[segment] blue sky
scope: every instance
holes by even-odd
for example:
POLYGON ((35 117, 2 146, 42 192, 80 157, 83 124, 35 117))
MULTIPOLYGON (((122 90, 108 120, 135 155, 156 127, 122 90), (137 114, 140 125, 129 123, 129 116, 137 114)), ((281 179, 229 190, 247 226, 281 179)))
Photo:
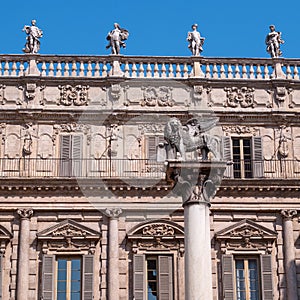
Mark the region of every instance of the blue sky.
POLYGON ((186 35, 193 23, 197 23, 202 36, 206 38, 202 55, 210 57, 269 57, 265 50, 264 39, 269 30, 269 24, 275 24, 277 30, 282 32, 282 37, 286 42, 281 48, 283 52, 283 57, 290 58, 300 57, 300 39, 299 30, 300 20, 298 14, 300 7, 300 1, 296 0, 283 2, 278 0, 271 1, 261 0, 244 1, 240 0, 209 0, 205 1, 197 0, 184 1, 174 0, 154 0, 150 1, 138 0, 127 1, 123 0, 53 0, 49 1, 45 0, 12 0, 8 1, 2 0, 0 22, 2 29, 1 35, 0 54, 21 54, 25 42, 26 36, 22 29, 25 24, 30 24, 31 19, 37 19, 37 25, 45 32, 41 42, 40 54, 86 54, 105 55, 111 52, 105 49, 107 32, 113 28, 113 23, 117 22, 123 27, 129 30, 130 34, 126 49, 122 50, 123 55, 143 55, 190 56, 186 35))

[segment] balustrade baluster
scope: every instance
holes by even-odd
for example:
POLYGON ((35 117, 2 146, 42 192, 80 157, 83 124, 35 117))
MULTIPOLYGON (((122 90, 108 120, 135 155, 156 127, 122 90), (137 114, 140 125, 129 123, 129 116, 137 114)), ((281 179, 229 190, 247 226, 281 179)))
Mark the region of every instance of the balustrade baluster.
POLYGON ((107 69, 107 64, 104 60, 103 64, 102 73, 102 77, 107 77, 107 73, 108 67, 107 69))
POLYGON ((225 69, 224 65, 225 64, 221 63, 220 72, 220 78, 226 78, 225 69))
POLYGON ((48 74, 46 72, 47 68, 45 60, 44 62, 43 60, 41 68, 42 72, 41 71, 41 76, 45 76, 48 74))
POLYGON ((187 63, 184 63, 183 70, 183 77, 186 78, 187 78, 189 74, 188 73, 188 68, 187 63))
POLYGON ((178 62, 176 65, 176 76, 177 78, 181 77, 181 70, 180 65, 178 62))
POLYGON ((250 65, 249 72, 249 78, 251 79, 255 79, 255 75, 254 72, 255 74, 254 69, 252 62, 250 65))
POLYGON ((63 76, 66 77, 70 76, 70 74, 69 71, 70 73, 69 62, 67 61, 65 61, 64 66, 63 76))
POLYGON ((286 69, 286 78, 288 79, 292 79, 292 74, 291 69, 289 64, 287 64, 286 69))
POLYGON ((262 79, 262 72, 260 64, 257 65, 256 74, 257 74, 256 78, 258 79, 262 79))
POLYGON ((208 63, 206 63, 205 76, 207 78, 211 78, 210 64, 208 63))
POLYGON ((213 72, 212 70, 213 74, 213 78, 216 79, 220 76, 218 76, 218 71, 216 63, 214 63, 213 66, 213 72))
POLYGON ((297 65, 294 65, 294 74, 293 79, 298 80, 299 80, 299 76, 298 67, 297 65))
POLYGON ((166 67, 165 63, 162 63, 161 70, 161 76, 162 78, 166 78, 166 67))
POLYGON ((157 62, 156 62, 154 66, 154 76, 155 78, 159 77, 159 68, 157 62))
POLYGON ((266 63, 264 66, 264 79, 269 79, 269 71, 268 66, 266 63))
POLYGON ((95 77, 100 77, 100 66, 98 60, 96 63, 95 61, 94 76, 95 77))
POLYGON ((233 78, 233 74, 232 65, 230 64, 228 64, 228 72, 227 70, 228 74, 227 78, 229 79, 232 79, 233 78))
POLYGON ((139 77, 141 78, 145 77, 144 72, 144 67, 142 61, 139 66, 139 77))
MULTIPOLYGON (((19 76, 23 76, 24 75, 24 71, 25 67, 24 68, 24 64, 21 60, 19 67, 19 76)), ((0 77, 1 75, 1 61, 0 63, 0 77)))
POLYGON ((81 60, 79 70, 79 75, 80 77, 84 77, 85 73, 84 75, 84 64, 81 60))
POLYGON ((14 61, 12 65, 12 69, 11 74, 12 76, 16 76, 17 74, 17 65, 15 61, 14 61))
POLYGON ((174 72, 173 65, 171 62, 169 65, 169 69, 168 72, 169 70, 168 77, 170 78, 174 78, 174 72))
POLYGON ((130 77, 130 71, 129 73, 130 69, 129 66, 128 61, 125 62, 124 73, 125 77, 130 77))
POLYGON ((92 77, 92 65, 91 61, 88 61, 87 70, 87 77, 92 77))
POLYGON ((62 75, 62 71, 61 73, 62 69, 61 63, 62 62, 58 61, 57 66, 56 75, 57 77, 61 77, 62 75))
POLYGON ((9 74, 9 63, 10 62, 6 61, 4 67, 4 76, 8 76, 9 74))
POLYGON ((54 66, 53 61, 50 61, 49 70, 49 74, 47 75, 51 76, 54 76, 54 66))
POLYGON ((240 73, 240 69, 238 64, 235 64, 235 73, 234 78, 239 79, 241 78, 240 73))
POLYGON ((136 63, 133 62, 132 67, 132 72, 131 76, 132 78, 136 78, 137 76, 137 68, 136 63))
POLYGON ((152 72, 151 65, 148 61, 146 71, 146 77, 151 78, 152 76, 152 72))
POLYGON ((248 77, 246 64, 243 64, 242 67, 242 77, 243 79, 247 79, 248 77))
POLYGON ((3 72, 2 63, 4 62, 0 61, 0 76, 4 75, 3 74, 3 72))
POLYGON ((73 77, 77 76, 77 68, 76 61, 73 61, 72 64, 72 71, 71 76, 73 77))

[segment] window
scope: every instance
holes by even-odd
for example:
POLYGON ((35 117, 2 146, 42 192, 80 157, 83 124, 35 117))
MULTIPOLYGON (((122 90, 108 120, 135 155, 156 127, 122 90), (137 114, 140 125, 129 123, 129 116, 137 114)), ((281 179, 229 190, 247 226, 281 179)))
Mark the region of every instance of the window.
POLYGON ((229 255, 222 255, 223 293, 224 300, 272 300, 273 298, 272 278, 271 255, 264 255, 249 257, 244 257, 229 255))
POLYGON ((82 137, 77 135, 62 135, 60 141, 60 176, 66 177, 81 176, 82 164, 82 137))
POLYGON ((57 258, 56 265, 56 300, 81 300, 81 277, 82 269, 81 258, 79 257, 77 258, 57 258))
POLYGON ((237 178, 258 178, 263 176, 263 162, 262 145, 262 141, 261 137, 223 137, 223 159, 229 161, 233 161, 233 165, 227 167, 224 177, 237 178))
POLYGON ((260 300, 259 293, 259 281, 258 260, 254 258, 235 258, 235 266, 236 296, 237 300, 260 300))
POLYGON ((158 255, 153 256, 139 255, 134 255, 134 300, 157 300, 161 299, 168 300, 173 300, 173 261, 172 256, 158 255))

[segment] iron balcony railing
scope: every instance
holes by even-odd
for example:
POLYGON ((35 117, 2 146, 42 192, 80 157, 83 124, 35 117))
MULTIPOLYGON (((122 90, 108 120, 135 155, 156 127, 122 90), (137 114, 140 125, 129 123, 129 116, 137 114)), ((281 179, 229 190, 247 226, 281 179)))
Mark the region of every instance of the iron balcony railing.
MULTIPOLYGON (((144 159, 95 159, 93 158, 87 159, 29 158, 0 158, 0 178, 87 178, 94 179, 98 178, 109 179, 120 179, 124 178, 135 179, 164 179, 166 174, 165 164, 154 160, 144 159)), ((236 178, 249 179, 253 178, 278 179, 300 179, 300 160, 296 159, 269 160, 265 159, 260 161, 250 160, 234 160, 232 165, 228 165, 223 178, 236 178)))

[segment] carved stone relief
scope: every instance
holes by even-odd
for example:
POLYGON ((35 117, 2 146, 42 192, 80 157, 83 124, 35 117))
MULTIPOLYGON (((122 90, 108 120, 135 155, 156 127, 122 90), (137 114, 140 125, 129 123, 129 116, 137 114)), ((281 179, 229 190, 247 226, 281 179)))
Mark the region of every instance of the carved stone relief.
POLYGON ((165 125, 164 124, 146 123, 147 124, 142 124, 138 125, 138 129, 140 130, 141 134, 149 133, 153 134, 162 133, 164 132, 165 125))
POLYGON ((223 88, 226 92, 227 97, 224 103, 225 108, 226 107, 230 107, 234 108, 239 107, 244 108, 253 107, 257 106, 254 100, 254 88, 243 87, 241 88, 236 87, 232 87, 230 88, 223 88))
POLYGON ((110 94, 114 102, 115 101, 116 101, 120 99, 121 93, 121 85, 119 84, 112 84, 112 85, 109 90, 110 90, 110 94))
POLYGON ((275 129, 276 138, 278 141, 278 145, 277 149, 279 157, 281 158, 285 158, 289 156, 290 148, 291 146, 289 141, 292 141, 291 128, 285 125, 281 125, 278 129, 275 129))
POLYGON ((143 106, 147 106, 151 107, 160 106, 165 107, 163 106, 168 106, 172 107, 173 106, 175 102, 173 98, 172 97, 172 88, 163 86, 161 87, 144 87, 142 88, 143 92, 143 100, 141 101, 141 105, 143 106))
POLYGON ((222 126, 223 131, 224 131, 226 136, 231 136, 229 135, 236 134, 241 135, 245 134, 253 136, 255 136, 259 134, 259 130, 257 127, 253 127, 242 125, 234 125, 232 126, 222 126))
POLYGON ((74 87, 70 85, 66 85, 62 86, 61 85, 57 87, 60 89, 60 97, 58 101, 58 104, 63 104, 61 105, 69 106, 73 105, 78 106, 88 105, 89 100, 88 95, 89 86, 79 85, 74 86, 74 87))
POLYGON ((6 87, 5 85, 1 84, 0 85, 0 101, 3 106, 6 102, 6 99, 4 97, 4 91, 6 87))
POLYGON ((28 101, 32 101, 35 97, 36 95, 36 91, 37 85, 35 83, 28 83, 26 84, 25 93, 26 98, 28 101))

